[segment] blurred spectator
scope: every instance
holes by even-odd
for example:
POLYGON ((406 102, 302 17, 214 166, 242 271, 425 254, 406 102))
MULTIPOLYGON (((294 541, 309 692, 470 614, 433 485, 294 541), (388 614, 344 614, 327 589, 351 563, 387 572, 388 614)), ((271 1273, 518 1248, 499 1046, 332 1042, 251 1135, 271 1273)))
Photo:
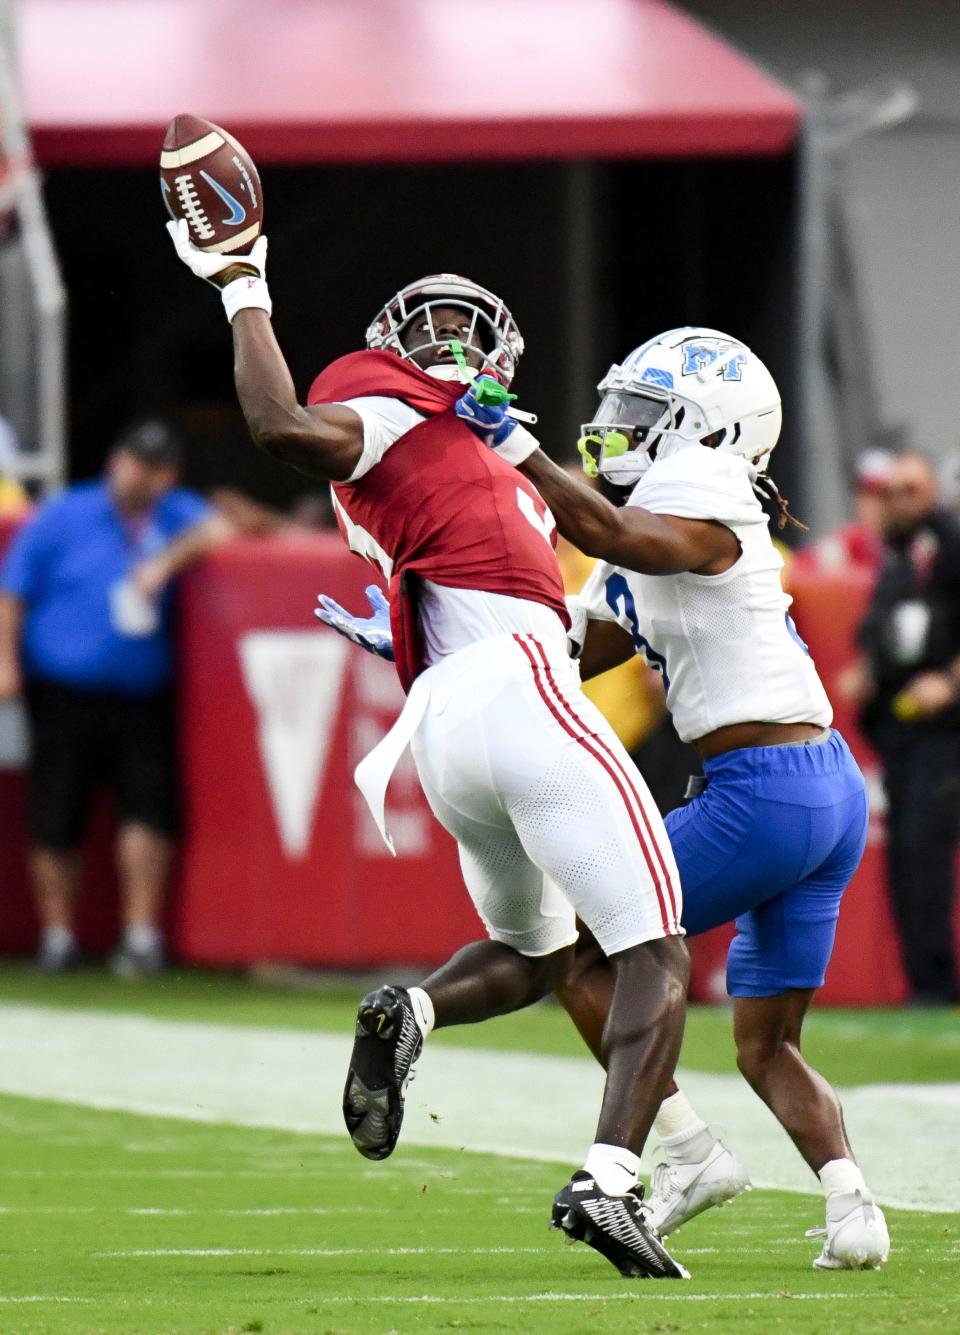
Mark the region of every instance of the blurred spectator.
POLYGON ((10 423, 0 414, 0 518, 24 514, 30 507, 29 497, 16 477, 16 461, 19 448, 17 437, 10 423))
POLYGON ((960 515, 960 442, 953 449, 948 452, 941 462, 939 472, 941 487, 941 496, 944 504, 960 515))
POLYGON ((217 488, 211 495, 211 501, 218 512, 226 518, 237 534, 248 536, 297 536, 305 533, 337 529, 330 492, 307 492, 297 500, 288 514, 253 499, 242 492, 231 488, 217 488))
POLYGON ((80 878, 82 841, 91 798, 102 779, 114 783, 119 814, 115 853, 122 891, 123 938, 111 964, 124 977, 155 973, 164 966, 159 919, 178 823, 172 684, 172 579, 224 533, 226 526, 197 495, 175 488, 181 449, 163 423, 147 421, 117 440, 102 479, 70 487, 39 510, 14 538, 0 578, 0 701, 25 693, 33 732, 29 803, 32 881, 42 933, 37 965, 52 973, 75 967, 80 960, 72 926, 72 908, 80 878))
POLYGON ((960 522, 939 504, 937 477, 930 462, 913 452, 897 458, 888 479, 884 529, 886 557, 858 638, 863 657, 844 677, 845 693, 860 705, 862 729, 881 757, 888 800, 888 871, 891 895, 913 998, 916 1004, 951 1004, 958 998, 952 929, 955 854, 960 828, 960 522))
POLYGON ((290 516, 293 523, 303 530, 318 531, 337 531, 337 521, 333 505, 331 491, 327 489, 307 492, 298 497, 291 509, 290 516))
POLYGON ((289 521, 282 512, 253 499, 242 492, 231 488, 216 488, 210 495, 210 500, 214 508, 231 526, 239 536, 260 537, 285 533, 289 527, 289 521))
POLYGON ((13 227, 15 219, 15 202, 17 175, 11 163, 4 152, 5 130, 2 109, 0 107, 0 244, 4 242, 13 227))
POLYGON ((800 550, 794 557, 799 570, 836 571, 854 565, 864 565, 877 573, 884 559, 885 549, 882 530, 887 482, 896 459, 895 454, 883 449, 869 449, 859 456, 855 467, 854 488, 854 520, 800 550))

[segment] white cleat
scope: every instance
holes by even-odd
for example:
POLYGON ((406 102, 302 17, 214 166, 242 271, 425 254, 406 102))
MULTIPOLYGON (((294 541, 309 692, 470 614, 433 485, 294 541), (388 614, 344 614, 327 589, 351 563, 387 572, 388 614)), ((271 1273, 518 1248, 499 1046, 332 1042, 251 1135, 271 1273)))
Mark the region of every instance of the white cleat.
POLYGON ((670 1236, 688 1221, 709 1208, 726 1204, 751 1187, 747 1169, 734 1153, 720 1141, 716 1141, 705 1159, 694 1164, 660 1163, 654 1169, 648 1203, 648 1225, 661 1239, 670 1236))
POLYGON ((807 1237, 825 1237, 821 1254, 812 1261, 813 1268, 826 1270, 857 1269, 878 1269, 889 1259, 890 1241, 883 1211, 875 1204, 871 1193, 856 1190, 851 1192, 834 1192, 828 1196, 826 1206, 826 1227, 807 1230, 807 1237))

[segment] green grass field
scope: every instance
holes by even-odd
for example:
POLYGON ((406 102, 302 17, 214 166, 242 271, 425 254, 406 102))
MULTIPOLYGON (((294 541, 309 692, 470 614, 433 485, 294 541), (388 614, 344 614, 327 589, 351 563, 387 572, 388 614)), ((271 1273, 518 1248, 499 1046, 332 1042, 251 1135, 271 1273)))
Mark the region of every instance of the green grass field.
MULTIPOLYGON (((402 1145, 388 1163, 361 1160, 344 1139, 109 1112, 5 1095, 0 1105, 0 1332, 84 1335, 220 1335, 248 1330, 280 1335, 387 1335, 391 1332, 743 1332, 760 1335, 849 1330, 862 1334, 960 1330, 960 1215, 887 1211, 896 1250, 882 1273, 821 1274, 809 1268, 818 1245, 802 1234, 823 1219, 818 1197, 757 1190, 728 1210, 702 1215, 675 1239, 674 1251, 694 1273, 689 1283, 628 1283, 587 1247, 568 1247, 545 1227, 551 1198, 564 1179, 559 1166, 402 1145)), ((0 971, 0 1000, 292 1029, 349 1029, 357 989, 318 994, 201 975, 126 987, 94 973, 51 983, 13 969, 0 971)), ((957 1080, 960 1060, 954 1015, 821 1013, 814 1020, 815 1045, 825 1069, 848 1084, 858 1080, 957 1080)), ((523 1051, 579 1052, 561 1013, 544 1006, 528 1014, 456 1034, 456 1040, 523 1051)), ((694 1069, 729 1070, 728 1015, 694 1011, 684 1063, 694 1069)))

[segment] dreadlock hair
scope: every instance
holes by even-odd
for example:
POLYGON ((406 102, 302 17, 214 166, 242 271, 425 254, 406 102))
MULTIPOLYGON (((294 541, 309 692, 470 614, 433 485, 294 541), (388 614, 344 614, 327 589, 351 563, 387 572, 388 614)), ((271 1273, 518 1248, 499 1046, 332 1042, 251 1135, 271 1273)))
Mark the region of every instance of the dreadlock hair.
POLYGON ((789 512, 789 502, 780 492, 774 480, 766 473, 760 473, 753 484, 753 490, 761 501, 773 504, 777 511, 776 519, 778 530, 782 531, 788 523, 804 532, 809 532, 809 527, 789 512))

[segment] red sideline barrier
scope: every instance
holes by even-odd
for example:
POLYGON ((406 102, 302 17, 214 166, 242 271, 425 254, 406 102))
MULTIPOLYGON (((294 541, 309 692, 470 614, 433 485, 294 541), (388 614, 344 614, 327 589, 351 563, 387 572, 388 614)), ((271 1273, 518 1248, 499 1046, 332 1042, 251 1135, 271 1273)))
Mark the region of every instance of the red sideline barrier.
POLYGON ((393 668, 318 625, 311 615, 320 589, 350 607, 366 607, 362 590, 374 576, 333 534, 289 542, 243 541, 220 551, 185 582, 183 602, 182 721, 187 808, 177 945, 184 958, 206 964, 230 964, 262 959, 342 966, 435 962, 483 932, 460 881, 455 845, 429 813, 408 752, 391 782, 386 815, 400 856, 389 855, 352 780, 353 767, 387 730, 404 699, 393 668))
MULTIPOLYGON (((181 690, 186 829, 172 924, 174 949, 187 961, 220 966, 270 960, 339 967, 434 963, 482 932, 460 880, 454 845, 427 809, 408 755, 390 785, 387 816, 400 856, 389 856, 351 779, 354 766, 385 732, 403 700, 393 669, 313 624, 312 611, 319 589, 357 609, 373 573, 346 552, 337 536, 323 535, 293 541, 246 540, 222 548, 183 581, 181 690)), ((845 898, 835 952, 821 999, 837 1005, 891 1004, 904 999, 905 987, 883 885, 881 790, 876 762, 834 690, 836 677, 852 655, 852 636, 869 591, 869 576, 855 572, 819 577, 797 571, 792 577, 797 624, 837 705, 837 722, 868 776, 875 807, 864 862, 845 898)), ((21 776, 0 773, 0 877, 3 883, 0 951, 32 949, 34 929, 26 887, 21 776)), ((108 845, 101 816, 92 879, 82 906, 81 930, 89 949, 104 949, 112 937, 115 914, 108 845)), ((723 967, 730 930, 721 929, 691 943, 694 962, 692 996, 703 1001, 723 996, 723 967)))
POLYGON ((867 779, 871 810, 868 842, 861 865, 844 897, 834 952, 820 1000, 832 1005, 897 1004, 906 998, 907 987, 900 960, 898 942, 885 889, 885 804, 880 766, 875 754, 860 734, 854 714, 837 689, 837 678, 855 657, 855 634, 869 600, 874 576, 869 571, 855 568, 836 574, 824 574, 795 568, 790 571, 790 587, 796 601, 793 611, 799 632, 807 642, 835 710, 835 726, 843 733, 867 779))
MULTIPOLYGON (((833 955, 819 1000, 825 1004, 853 1006, 899 1004, 908 996, 898 944, 885 888, 885 802, 878 759, 859 732, 852 711, 840 697, 836 679, 855 656, 854 636, 869 599, 873 576, 866 569, 852 567, 838 573, 821 573, 793 568, 789 571, 790 589, 795 599, 792 611, 799 632, 808 645, 835 709, 835 726, 843 733, 866 777, 870 795, 871 813, 867 847, 859 870, 844 896, 833 955)), ((724 961, 732 929, 722 928, 692 943, 693 966, 690 995, 702 1001, 724 997, 724 961)), ((958 902, 954 929, 960 949, 960 906, 958 902)))

